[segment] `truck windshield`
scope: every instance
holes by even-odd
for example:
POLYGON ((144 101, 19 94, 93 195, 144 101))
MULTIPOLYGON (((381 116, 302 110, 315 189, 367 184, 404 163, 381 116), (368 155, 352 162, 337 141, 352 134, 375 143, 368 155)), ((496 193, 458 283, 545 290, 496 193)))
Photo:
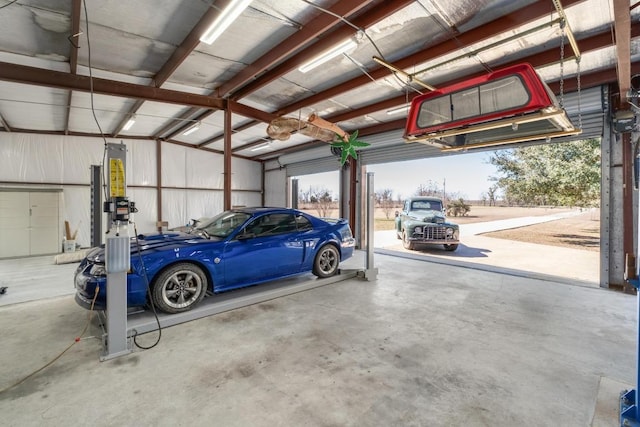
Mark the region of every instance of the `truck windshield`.
POLYGON ((441 202, 437 201, 413 201, 411 207, 412 210, 435 210, 442 211, 442 207, 441 202))

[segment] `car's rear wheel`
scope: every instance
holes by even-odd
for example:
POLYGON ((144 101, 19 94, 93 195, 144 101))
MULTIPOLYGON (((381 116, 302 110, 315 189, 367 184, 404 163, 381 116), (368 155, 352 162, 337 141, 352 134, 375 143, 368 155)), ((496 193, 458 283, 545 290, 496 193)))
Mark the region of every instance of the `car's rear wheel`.
POLYGON ((403 230, 402 235, 403 248, 410 250, 414 250, 415 248, 415 244, 412 242, 408 240, 407 234, 405 230, 403 230))
POLYGON ((205 274, 201 268, 193 264, 187 263, 180 263, 172 266, 163 271, 155 280, 152 290, 152 295, 153 303, 162 311, 169 313, 176 313, 188 311, 200 302, 205 296, 208 282, 205 274))
POLYGON ((447 251, 454 251, 458 248, 458 244, 444 244, 444 249, 447 251))
POLYGON ((324 278, 332 276, 336 274, 338 270, 340 260, 340 256, 337 248, 331 244, 327 244, 319 250, 315 258, 312 273, 320 278, 324 278))

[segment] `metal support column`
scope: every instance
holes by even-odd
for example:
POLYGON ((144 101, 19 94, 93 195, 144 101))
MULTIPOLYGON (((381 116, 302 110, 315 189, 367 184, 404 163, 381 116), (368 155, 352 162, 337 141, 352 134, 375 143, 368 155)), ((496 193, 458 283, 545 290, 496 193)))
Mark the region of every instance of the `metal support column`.
POLYGON ((294 209, 298 209, 298 197, 299 193, 298 184, 299 183, 298 179, 292 179, 291 182, 291 207, 294 209))
POLYGON ((631 140, 638 142, 640 138, 640 133, 635 131, 623 138, 629 145, 629 153, 625 161, 631 165, 625 165, 628 172, 625 176, 626 192, 626 208, 631 212, 625 212, 624 228, 632 230, 635 224, 635 239, 632 231, 629 231, 625 248, 635 254, 635 268, 630 271, 635 271, 635 277, 625 277, 627 282, 636 289, 636 374, 635 389, 622 391, 620 399, 620 426, 625 427, 640 427, 640 402, 638 394, 640 387, 640 291, 640 264, 638 260, 638 248, 640 244, 640 208, 636 185, 632 176, 638 173, 637 169, 640 164, 637 158, 632 158, 631 140), (634 225, 633 217, 637 218, 634 225), (631 171, 634 165, 636 170, 631 171))
POLYGON ((91 236, 90 243, 92 248, 102 245, 102 167, 99 165, 92 165, 91 169, 91 236))

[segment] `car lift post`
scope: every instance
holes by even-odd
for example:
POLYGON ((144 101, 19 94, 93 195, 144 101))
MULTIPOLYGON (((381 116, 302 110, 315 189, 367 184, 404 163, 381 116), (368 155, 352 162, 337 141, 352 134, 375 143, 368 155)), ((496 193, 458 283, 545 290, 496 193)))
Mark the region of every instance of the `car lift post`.
POLYGON ((105 241, 105 266, 107 274, 106 285, 107 300, 106 309, 107 332, 103 336, 103 354, 99 357, 101 361, 109 360, 132 352, 131 340, 127 336, 127 273, 130 267, 130 240, 127 226, 131 209, 131 205, 126 197, 126 176, 125 172, 126 158, 126 146, 122 144, 115 144, 111 143, 106 146, 109 177, 107 181, 109 200, 105 202, 104 211, 108 213, 111 226, 105 241))
POLYGON ((374 219, 375 203, 374 180, 374 172, 367 172, 366 189, 366 206, 367 212, 366 217, 367 243, 365 268, 360 277, 366 280, 375 281, 377 277, 378 269, 374 267, 374 219))

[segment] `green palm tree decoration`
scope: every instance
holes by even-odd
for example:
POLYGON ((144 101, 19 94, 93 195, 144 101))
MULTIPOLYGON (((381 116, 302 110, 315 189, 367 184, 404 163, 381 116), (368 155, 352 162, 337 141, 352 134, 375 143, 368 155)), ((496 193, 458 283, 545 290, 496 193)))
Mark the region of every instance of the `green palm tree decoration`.
POLYGON ((349 156, 357 160, 357 153, 355 149, 369 146, 370 144, 363 141, 357 139, 358 135, 358 131, 356 130, 346 139, 338 134, 336 134, 336 139, 330 146, 342 149, 341 150, 341 165, 345 164, 349 156))

